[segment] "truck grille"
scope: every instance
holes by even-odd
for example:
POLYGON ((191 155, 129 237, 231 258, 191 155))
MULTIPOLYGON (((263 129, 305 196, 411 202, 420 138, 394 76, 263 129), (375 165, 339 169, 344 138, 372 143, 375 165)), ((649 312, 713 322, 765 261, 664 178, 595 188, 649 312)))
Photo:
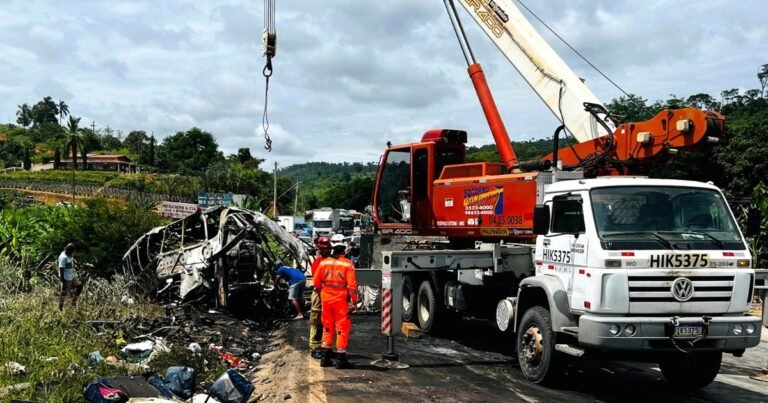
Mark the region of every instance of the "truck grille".
POLYGON ((629 297, 630 303, 635 302, 664 302, 681 303, 673 297, 671 289, 673 281, 680 277, 686 277, 692 281, 694 290, 693 296, 687 302, 729 302, 732 296, 734 283, 734 276, 728 276, 716 275, 712 276, 700 275, 693 276, 628 276, 629 288, 629 297))

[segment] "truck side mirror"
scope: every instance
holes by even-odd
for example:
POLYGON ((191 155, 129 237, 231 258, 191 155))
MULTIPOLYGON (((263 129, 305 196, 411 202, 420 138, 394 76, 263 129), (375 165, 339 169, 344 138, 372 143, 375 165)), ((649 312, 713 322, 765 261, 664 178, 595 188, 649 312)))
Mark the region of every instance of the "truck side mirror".
POLYGON ((540 235, 544 235, 549 232, 550 222, 550 209, 549 205, 537 205, 534 210, 533 225, 533 230, 535 234, 540 235))
POLYGON ((747 213, 746 230, 746 236, 757 236, 760 232, 761 223, 762 219, 760 210, 756 208, 750 208, 747 213))

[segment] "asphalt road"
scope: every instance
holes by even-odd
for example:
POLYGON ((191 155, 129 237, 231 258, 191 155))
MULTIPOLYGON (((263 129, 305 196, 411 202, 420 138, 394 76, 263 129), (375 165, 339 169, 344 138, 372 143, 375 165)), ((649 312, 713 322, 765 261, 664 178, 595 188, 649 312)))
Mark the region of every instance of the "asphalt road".
MULTIPOLYGON (((396 339, 396 350, 403 361, 411 366, 407 370, 383 370, 370 365, 385 349, 386 339, 379 332, 379 315, 354 315, 349 357, 357 368, 343 371, 332 368, 320 368, 316 360, 308 359, 296 371, 302 373, 292 375, 300 385, 290 399, 301 401, 361 402, 430 402, 567 401, 571 402, 590 401, 622 402, 626 401, 725 402, 768 402, 768 384, 748 378, 768 364, 768 338, 764 329, 763 342, 759 347, 749 350, 741 359, 726 354, 719 376, 709 386, 693 392, 679 392, 666 383, 656 365, 630 362, 580 361, 570 364, 560 383, 553 387, 541 387, 527 382, 521 374, 512 350, 512 341, 485 322, 467 320, 448 338, 424 336, 419 339, 406 339, 400 336, 396 339)), ((300 356, 307 354, 308 321, 292 322, 286 331, 285 340, 300 356)))

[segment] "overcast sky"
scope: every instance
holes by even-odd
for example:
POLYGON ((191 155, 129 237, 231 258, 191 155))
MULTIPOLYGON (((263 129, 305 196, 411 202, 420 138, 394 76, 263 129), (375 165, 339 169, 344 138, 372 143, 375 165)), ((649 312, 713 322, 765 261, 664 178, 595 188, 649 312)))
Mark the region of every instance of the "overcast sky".
MULTIPOLYGON (((264 153, 261 126, 264 90, 260 39, 263 26, 262 1, 108 0, 57 1, 5 0, 0 8, 0 111, 12 122, 19 103, 35 103, 47 94, 70 105, 70 111, 84 123, 128 132, 139 128, 160 137, 196 126, 212 133, 226 154, 248 146, 256 156, 285 165, 306 161, 376 161, 388 139, 395 144, 416 141, 426 129, 441 127, 467 129, 473 146, 493 142, 466 73, 464 62, 441 0, 311 0, 277 1, 278 54, 274 62, 269 101, 273 153, 264 153)), ((726 88, 757 88, 757 67, 768 62, 768 26, 765 22, 766 0, 628 1, 555 0, 525 2, 541 17, 626 90, 652 100, 703 92, 717 96, 726 88)), ((555 118, 463 10, 459 10, 479 62, 483 65, 513 141, 550 136, 556 126, 555 118)), ((605 104, 621 94, 534 22, 541 33, 605 104)))

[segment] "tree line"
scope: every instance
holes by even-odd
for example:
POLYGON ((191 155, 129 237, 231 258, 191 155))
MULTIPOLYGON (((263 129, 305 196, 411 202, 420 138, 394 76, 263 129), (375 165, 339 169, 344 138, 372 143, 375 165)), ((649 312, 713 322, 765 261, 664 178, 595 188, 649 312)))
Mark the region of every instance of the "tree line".
MULTIPOLYGON (((81 127, 80 119, 70 115, 70 108, 65 102, 46 97, 33 105, 21 104, 17 112, 17 124, 0 125, 0 134, 5 140, 0 143, 0 162, 6 166, 55 161, 57 155, 80 155, 80 160, 90 152, 105 152, 127 154, 142 167, 142 171, 171 174, 165 178, 169 194, 176 188, 191 193, 196 189, 212 192, 229 192, 249 194, 255 198, 254 206, 266 211, 271 207, 273 175, 259 166, 264 161, 253 156, 248 148, 240 148, 236 154, 225 156, 211 133, 198 128, 176 132, 158 142, 154 136, 142 130, 134 130, 125 135, 109 128, 81 127)), ((717 110, 726 116, 726 132, 718 143, 707 145, 699 153, 683 153, 673 156, 652 171, 651 176, 712 181, 723 189, 729 197, 750 197, 760 182, 768 182, 768 165, 763 148, 768 141, 768 64, 759 67, 757 76, 760 88, 746 90, 730 89, 722 91, 718 98, 702 92, 688 96, 671 95, 668 100, 651 102, 637 95, 616 98, 606 105, 612 114, 623 115, 627 121, 642 121, 667 108, 692 107, 717 110)), ((292 214, 296 191, 296 182, 300 180, 299 211, 325 206, 362 209, 370 203, 377 165, 373 163, 340 163, 312 162, 282 168, 278 175, 278 208, 281 213, 292 214)), ((512 143, 520 160, 536 159, 552 151, 552 139, 538 139, 512 143)), ((467 161, 500 161, 494 144, 478 147, 468 147, 467 161)), ((146 186, 145 181, 132 181, 130 186, 141 188, 146 186)))

